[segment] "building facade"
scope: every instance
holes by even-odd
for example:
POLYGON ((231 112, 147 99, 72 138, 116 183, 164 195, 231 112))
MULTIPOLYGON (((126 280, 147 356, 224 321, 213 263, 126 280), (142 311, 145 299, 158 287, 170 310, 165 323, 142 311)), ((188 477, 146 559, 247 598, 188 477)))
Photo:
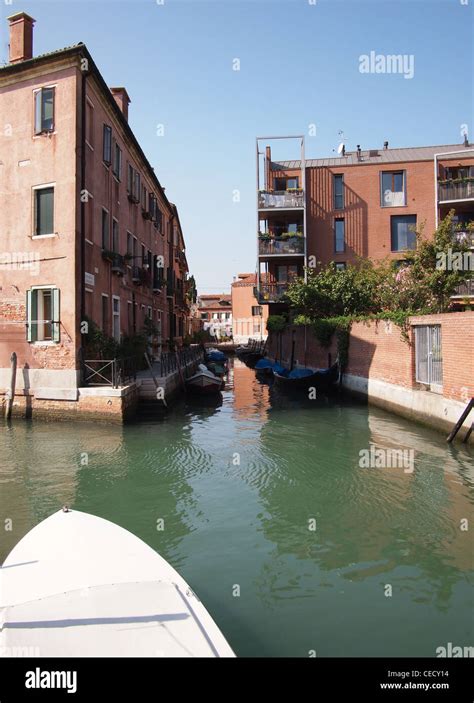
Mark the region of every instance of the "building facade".
MULTIPOLYGON (((387 257, 396 262, 404 260, 404 251, 416 247, 414 228, 423 225, 426 237, 432 235, 440 219, 453 209, 460 228, 474 219, 474 150, 467 141, 460 145, 391 149, 386 141, 382 149, 347 151, 341 146, 339 157, 304 160, 304 137, 298 137, 301 152, 295 161, 273 161, 270 145, 261 153, 257 139, 258 181, 258 299, 263 304, 269 304, 274 312, 278 312, 280 301, 292 279, 304 275, 304 267, 333 262, 340 268, 353 264, 361 257, 379 261, 387 257)), ((474 295, 474 287, 471 282, 464 285, 459 296, 474 295)))
POLYGON ((9 372, 10 352, 15 351, 22 371, 16 385, 53 395, 72 398, 80 382, 84 335, 91 321, 116 342, 148 330, 151 343, 156 350, 183 340, 189 312, 185 295, 187 270, 184 241, 176 206, 169 202, 164 190, 128 124, 129 97, 124 87, 108 88, 84 43, 33 58, 33 19, 23 12, 10 17, 10 63, 0 69, 0 111, 4 127, 0 139, 0 229, 3 241, 0 265, 0 375, 2 387, 9 372))
POLYGON ((232 336, 232 298, 230 294, 214 294, 202 295, 198 297, 198 315, 202 322, 203 329, 218 339, 229 338, 232 336))
POLYGON ((261 340, 267 338, 266 322, 268 315, 268 305, 260 305, 255 295, 255 290, 257 282, 256 274, 252 273, 240 273, 231 285, 232 311, 232 327, 233 341, 239 344, 243 344, 247 343, 249 339, 256 339, 261 340))

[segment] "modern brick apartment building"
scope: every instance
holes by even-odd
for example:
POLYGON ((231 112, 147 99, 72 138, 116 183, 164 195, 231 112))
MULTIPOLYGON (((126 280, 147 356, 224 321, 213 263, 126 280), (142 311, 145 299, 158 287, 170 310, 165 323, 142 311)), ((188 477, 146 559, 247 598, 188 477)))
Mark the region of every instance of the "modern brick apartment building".
MULTIPOLYGON (((295 161, 273 161, 270 146, 261 151, 257 139, 258 181, 258 259, 259 269, 258 296, 261 303, 270 305, 272 312, 278 312, 280 300, 292 278, 303 274, 305 266, 334 261, 341 269, 361 257, 379 260, 388 257, 396 261, 403 261, 405 250, 414 248, 416 240, 412 228, 424 224, 424 231, 427 237, 435 231, 438 221, 453 208, 460 224, 474 220, 474 150, 467 141, 459 145, 391 149, 387 141, 381 149, 347 151, 342 146, 338 157, 304 160, 304 137, 297 137, 302 152, 295 161)), ((474 295, 474 284, 470 282, 459 291, 459 296, 474 295)))
POLYGON ((242 344, 247 343, 249 339, 265 339, 267 336, 266 325, 266 321, 268 317, 268 306, 259 304, 255 295, 255 289, 257 281, 256 273, 240 273, 231 285, 232 307, 232 319, 233 339, 235 343, 242 344))
POLYGON ((39 397, 73 398, 81 379, 81 357, 83 323, 88 317, 116 340, 142 332, 146 317, 152 320, 157 331, 154 341, 165 349, 169 343, 180 343, 188 326, 189 309, 186 295, 187 265, 183 235, 176 206, 170 202, 128 123, 129 97, 124 87, 109 88, 83 43, 33 58, 33 19, 23 12, 10 17, 10 62, 0 70, 0 230, 3 238, 0 265, 0 386, 6 387, 12 350, 18 354, 19 376, 16 383, 37 391, 39 397))

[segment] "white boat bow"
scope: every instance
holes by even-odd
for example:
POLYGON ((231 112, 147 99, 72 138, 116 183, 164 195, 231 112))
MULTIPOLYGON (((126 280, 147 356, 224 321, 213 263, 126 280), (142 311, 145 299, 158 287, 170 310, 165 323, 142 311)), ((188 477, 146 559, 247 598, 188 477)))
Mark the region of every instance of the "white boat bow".
POLYGON ((214 621, 185 581, 160 555, 133 534, 109 521, 81 512, 60 510, 36 526, 12 550, 0 570, 0 653, 28 651, 34 656, 47 657, 118 657, 123 656, 146 657, 231 657, 235 655, 214 621))

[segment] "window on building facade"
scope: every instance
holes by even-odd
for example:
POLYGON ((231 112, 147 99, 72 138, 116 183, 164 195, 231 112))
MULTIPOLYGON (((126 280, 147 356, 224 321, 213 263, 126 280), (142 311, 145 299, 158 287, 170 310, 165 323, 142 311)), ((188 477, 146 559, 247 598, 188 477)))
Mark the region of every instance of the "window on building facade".
POLYGON ((394 252, 406 250, 412 250, 416 249, 416 232, 414 231, 416 227, 416 215, 408 215, 404 216, 391 216, 391 250, 394 252))
POLYGON ((261 316, 262 314, 262 306, 252 306, 252 316, 261 316))
POLYGON ((297 265, 278 265, 276 269, 277 279, 278 283, 282 284, 285 283, 285 284, 296 278, 298 274, 298 269, 297 265))
POLYGON ((118 144, 115 141, 114 151, 113 173, 118 180, 121 181, 122 163, 122 151, 118 144))
POLYGON ((112 312, 113 316, 112 327, 112 334, 115 341, 120 342, 120 300, 117 296, 113 296, 112 303, 112 312))
POLYGON ((102 331, 108 335, 110 331, 109 328, 109 300, 108 295, 102 293, 102 317, 101 321, 102 325, 102 331))
POLYGON ((92 147, 94 146, 94 109, 92 104, 87 100, 86 107, 86 139, 89 145, 92 147))
POLYGON ((40 134, 46 132, 54 131, 54 107, 55 89, 52 87, 39 89, 34 93, 35 107, 35 134, 40 134))
POLYGON ((112 160, 112 128, 108 125, 104 123, 103 130, 103 161, 108 165, 110 165, 112 160))
POLYGON ((335 245, 335 252, 345 252, 345 223, 344 219, 336 219, 334 227, 335 245))
MULTIPOLYGON (((133 254, 133 235, 129 232, 127 230, 127 246, 126 253, 131 257, 133 254)), ((129 263, 132 264, 131 260, 129 263)))
POLYGON ((334 200, 334 209, 344 209, 344 176, 341 174, 336 174, 333 178, 334 200))
POLYGON ((102 249, 107 250, 110 248, 109 238, 109 215, 106 209, 102 209, 102 223, 101 227, 102 237, 102 249))
POLYGON ((381 172, 381 207, 394 207, 406 205, 406 196, 405 171, 395 171, 391 172, 381 172))
POLYGON ((335 265, 336 270, 338 271, 342 271, 346 269, 346 262, 336 262, 335 265))
POLYGON ((34 236, 40 236, 54 233, 54 187, 52 186, 34 188, 33 192, 34 200, 34 236))
POLYGON ((113 219, 112 228, 112 249, 114 253, 119 253, 119 228, 117 220, 113 219))
POLYGON ((60 296, 58 288, 47 288, 33 288, 27 292, 27 340, 30 342, 60 342, 60 296))

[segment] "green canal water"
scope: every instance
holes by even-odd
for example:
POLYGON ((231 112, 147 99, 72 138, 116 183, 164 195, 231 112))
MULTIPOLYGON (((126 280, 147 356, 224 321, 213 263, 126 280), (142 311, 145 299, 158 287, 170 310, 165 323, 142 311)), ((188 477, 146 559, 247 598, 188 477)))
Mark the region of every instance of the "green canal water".
POLYGON ((447 446, 441 435, 387 413, 347 399, 294 400, 286 398, 256 379, 254 372, 236 361, 220 407, 209 407, 182 401, 165 418, 122 427, 84 423, 17 422, 1 428, 0 509, 0 562, 27 531, 64 504, 107 518, 132 531, 164 556, 182 574, 216 620, 238 656, 342 656, 436 656, 437 646, 474 646, 473 589, 474 462, 472 449, 447 446), (414 451, 414 469, 411 473, 399 468, 359 468, 359 452, 374 443, 379 448, 401 448, 414 451), (6 518, 14 520, 12 532, 2 529, 6 518), (471 532, 460 529, 463 519, 470 520, 471 532))

